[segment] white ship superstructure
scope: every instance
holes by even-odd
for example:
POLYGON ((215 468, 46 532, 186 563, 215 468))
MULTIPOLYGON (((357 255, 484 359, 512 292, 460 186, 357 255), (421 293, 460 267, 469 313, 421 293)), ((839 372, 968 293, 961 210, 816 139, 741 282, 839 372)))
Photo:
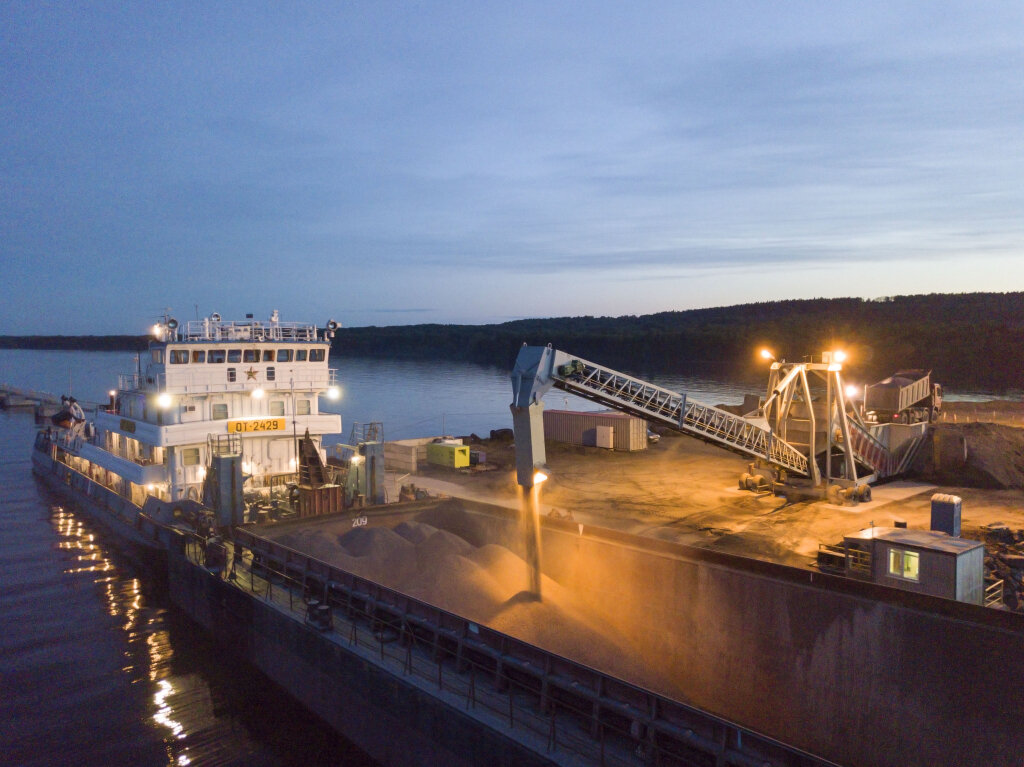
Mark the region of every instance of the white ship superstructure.
POLYGON ((217 314, 181 325, 169 316, 152 328, 154 338, 134 373, 121 375, 108 410, 96 413, 95 432, 89 439, 62 440, 77 457, 77 469, 141 508, 148 495, 166 501, 201 500, 207 469, 214 455, 228 447, 240 454, 246 494, 283 494, 298 482, 299 440, 307 431, 322 456, 321 435, 341 433, 341 416, 319 411, 320 396, 338 397, 336 370, 328 368, 329 341, 337 325, 331 322, 323 333, 311 324, 280 322, 276 310, 269 320, 224 321, 217 314))

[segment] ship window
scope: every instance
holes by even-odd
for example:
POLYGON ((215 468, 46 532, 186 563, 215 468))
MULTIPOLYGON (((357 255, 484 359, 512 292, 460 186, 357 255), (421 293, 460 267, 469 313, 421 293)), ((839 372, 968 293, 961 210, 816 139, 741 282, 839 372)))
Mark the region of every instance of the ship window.
POLYGON ((206 354, 205 350, 199 350, 195 351, 192 351, 192 363, 202 363, 206 361, 206 354))
POLYGON ((226 354, 225 350, 221 349, 210 350, 207 359, 208 363, 225 363, 226 354))
POLYGON ((307 360, 308 351, 304 349, 296 350, 295 357, 295 361, 300 362, 307 360))
POLYGON ((297 414, 302 415, 309 415, 311 411, 311 407, 309 399, 299 399, 296 403, 296 410, 297 414))
POLYGON ((227 359, 229 363, 237 363, 241 362, 241 349, 232 349, 228 351, 227 359))
POLYGON ((276 362, 290 362, 292 359, 292 350, 288 349, 279 349, 277 352, 276 362))
POLYGON ((277 400, 275 401, 270 401, 269 406, 269 414, 272 416, 284 416, 284 400, 277 400))
POLYGON ((170 364, 188 364, 188 350, 174 350, 170 350, 169 357, 170 364))
POLYGON ((152 349, 151 352, 151 359, 153 363, 158 364, 162 364, 163 360, 163 349, 152 349))
POLYGON ((211 415, 213 420, 223 420, 228 418, 228 407, 226 403, 214 403, 212 406, 212 411, 211 415))
POLYGON ((274 350, 270 349, 264 349, 263 352, 263 362, 274 362, 274 350))
POLYGON ((266 370, 266 381, 272 381, 276 380, 276 372, 274 367, 268 367, 266 370))
POLYGON ((184 466, 191 466, 198 465, 200 461, 200 455, 199 448, 183 448, 182 453, 182 461, 184 466))
POLYGON ((325 349, 311 349, 309 353, 309 360, 312 362, 319 362, 325 359, 325 349))
POLYGON ((919 581, 919 553, 917 552, 903 550, 892 548, 889 552, 889 564, 888 569, 889 575, 913 581, 919 581))
POLYGON ((257 362, 259 361, 259 351, 252 349, 246 349, 243 353, 243 361, 248 363, 257 362))
POLYGON ((232 367, 233 368, 227 368, 227 378, 228 382, 236 382, 236 369, 232 367))

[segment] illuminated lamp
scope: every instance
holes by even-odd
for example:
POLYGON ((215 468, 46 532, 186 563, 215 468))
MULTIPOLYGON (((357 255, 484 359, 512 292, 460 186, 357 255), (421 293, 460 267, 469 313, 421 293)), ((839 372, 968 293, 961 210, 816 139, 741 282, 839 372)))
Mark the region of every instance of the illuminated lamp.
POLYGON ((257 387, 251 393, 251 398, 259 400, 264 396, 264 389, 257 387))
POLYGON ((172 398, 170 394, 166 392, 163 392, 157 396, 157 402, 158 406, 162 409, 166 409, 170 407, 172 403, 172 398))
POLYGON ((332 386, 327 389, 327 397, 332 400, 338 400, 341 395, 341 389, 337 386, 332 386))

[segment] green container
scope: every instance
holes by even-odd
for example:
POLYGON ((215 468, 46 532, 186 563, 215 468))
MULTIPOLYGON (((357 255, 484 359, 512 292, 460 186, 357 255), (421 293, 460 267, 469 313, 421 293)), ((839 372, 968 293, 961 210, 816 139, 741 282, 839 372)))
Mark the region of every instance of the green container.
POLYGON ((468 467, 470 463, 470 450, 468 446, 432 443, 427 445, 427 463, 454 468, 468 467))

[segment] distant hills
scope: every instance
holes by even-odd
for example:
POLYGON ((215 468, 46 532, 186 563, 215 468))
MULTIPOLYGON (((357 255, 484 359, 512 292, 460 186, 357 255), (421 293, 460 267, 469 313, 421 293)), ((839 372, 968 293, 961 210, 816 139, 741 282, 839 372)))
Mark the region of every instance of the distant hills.
MULTIPOLYGON (((426 324, 399 326, 342 328, 333 340, 332 355, 447 361, 466 361, 510 369, 521 343, 546 344, 634 374, 707 372, 748 381, 763 381, 765 363, 756 357, 758 348, 769 347, 777 358, 795 360, 830 349, 842 348, 849 354, 848 375, 865 381, 884 377, 902 368, 933 368, 937 381, 956 388, 998 392, 1024 387, 1024 292, 898 296, 872 300, 852 298, 776 301, 715 308, 619 317, 569 317, 521 320, 491 325, 426 324)), ((119 350, 145 350, 145 336, 0 336, 0 348, 119 350)))

